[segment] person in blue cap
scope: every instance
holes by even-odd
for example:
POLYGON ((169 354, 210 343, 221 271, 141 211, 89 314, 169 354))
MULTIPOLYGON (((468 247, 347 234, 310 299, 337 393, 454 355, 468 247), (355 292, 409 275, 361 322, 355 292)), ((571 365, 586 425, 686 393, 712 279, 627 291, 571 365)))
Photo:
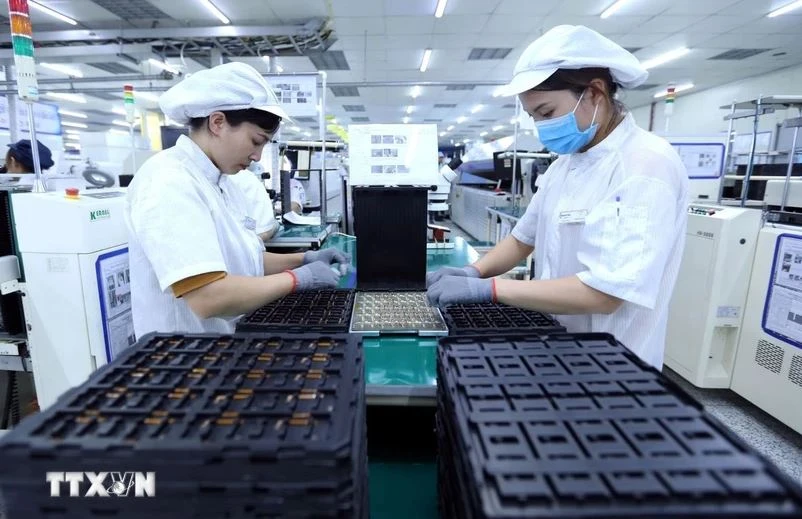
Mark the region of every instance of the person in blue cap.
MULTIPOLYGON (((33 153, 30 139, 22 139, 15 143, 8 145, 9 149, 6 155, 5 164, 0 170, 1 173, 12 173, 16 174, 25 173, 34 173, 33 153)), ((37 140, 40 166, 42 171, 49 169, 54 163, 50 149, 37 140)))

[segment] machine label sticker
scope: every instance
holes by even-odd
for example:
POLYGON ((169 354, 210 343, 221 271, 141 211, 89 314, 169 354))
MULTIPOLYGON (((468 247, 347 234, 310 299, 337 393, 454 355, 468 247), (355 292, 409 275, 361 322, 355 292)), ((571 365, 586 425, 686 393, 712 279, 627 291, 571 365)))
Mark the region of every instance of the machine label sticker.
POLYGON ((135 336, 132 316, 129 259, 128 248, 123 248, 99 256, 95 263, 96 278, 106 354, 106 362, 110 362, 120 353, 135 343, 135 336))
POLYGON ((740 314, 740 306, 718 306, 717 309, 717 318, 728 318, 737 319, 740 314))
POLYGON ((110 219, 110 210, 106 209, 100 209, 98 210, 90 211, 90 221, 95 221, 103 219, 110 219))
POLYGON ((802 348, 802 238, 785 234, 778 237, 762 322, 762 326, 765 332, 798 348, 802 348))
POLYGON ((559 220, 558 220, 560 224, 583 223, 585 222, 588 211, 586 210, 571 210, 567 211, 561 211, 559 214, 559 220))

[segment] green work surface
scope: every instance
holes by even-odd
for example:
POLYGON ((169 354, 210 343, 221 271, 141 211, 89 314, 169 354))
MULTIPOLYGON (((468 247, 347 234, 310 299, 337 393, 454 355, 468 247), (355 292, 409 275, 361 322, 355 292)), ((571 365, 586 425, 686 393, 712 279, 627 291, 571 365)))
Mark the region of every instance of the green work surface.
POLYGON ((492 213, 496 213, 501 216, 513 218, 518 219, 523 216, 526 211, 527 207, 521 206, 522 207, 514 208, 510 207, 504 208, 487 208, 492 213))
MULTIPOLYGON (((436 384, 436 375, 435 356, 437 339, 430 337, 404 336, 365 337, 363 341, 366 358, 366 381, 368 385, 388 387, 396 386, 405 387, 421 387, 434 388, 436 384)), ((444 266, 462 267, 478 260, 478 253, 462 238, 458 237, 454 240, 455 248, 427 250, 427 269, 431 271, 444 266)), ((340 288, 356 288, 356 238, 341 234, 332 234, 322 248, 334 247, 351 254, 351 271, 341 279, 340 288)))
POLYGON ((281 226, 273 239, 315 239, 322 235, 325 236, 329 224, 325 225, 310 226, 304 225, 281 225, 281 226))
POLYGON ((371 461, 369 465, 369 483, 370 515, 371 519, 425 519, 438 517, 437 500, 437 483, 436 464, 432 462, 411 462, 395 461, 391 462, 371 461))

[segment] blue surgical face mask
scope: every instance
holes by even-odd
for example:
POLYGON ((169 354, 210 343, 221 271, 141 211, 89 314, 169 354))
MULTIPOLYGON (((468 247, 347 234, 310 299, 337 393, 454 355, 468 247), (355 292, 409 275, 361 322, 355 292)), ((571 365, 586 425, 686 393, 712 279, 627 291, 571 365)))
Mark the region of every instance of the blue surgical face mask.
POLYGON ((584 91, 572 112, 556 118, 535 123, 540 141, 548 150, 560 154, 569 154, 576 153, 590 142, 595 135, 599 124, 594 124, 598 106, 595 107, 593 117, 590 126, 584 131, 579 130, 575 112, 582 99, 584 91))

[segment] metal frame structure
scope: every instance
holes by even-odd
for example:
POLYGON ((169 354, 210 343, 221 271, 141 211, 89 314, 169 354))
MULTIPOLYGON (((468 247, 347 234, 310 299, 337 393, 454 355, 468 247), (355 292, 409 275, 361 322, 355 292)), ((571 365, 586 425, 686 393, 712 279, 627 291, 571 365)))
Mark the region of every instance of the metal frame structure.
POLYGON ((796 153, 796 145, 798 137, 798 130, 802 123, 802 95, 782 96, 777 95, 767 96, 760 95, 754 100, 739 102, 734 101, 729 105, 724 105, 719 108, 730 110, 730 114, 723 119, 729 120, 725 150, 725 171, 729 166, 732 152, 733 130, 733 121, 737 119, 753 118, 752 138, 749 151, 746 171, 744 176, 729 174, 723 175, 721 184, 719 188, 718 203, 721 205, 725 179, 743 180, 740 199, 740 207, 745 207, 747 203, 749 184, 751 180, 775 180, 775 177, 753 176, 759 121, 760 116, 773 112, 778 108, 796 108, 799 112, 800 117, 786 121, 786 127, 794 127, 794 133, 791 148, 788 152, 789 158, 782 204, 783 209, 787 201, 788 191, 788 183, 792 175, 793 166, 796 153), (736 110, 749 110, 737 114, 736 110))

